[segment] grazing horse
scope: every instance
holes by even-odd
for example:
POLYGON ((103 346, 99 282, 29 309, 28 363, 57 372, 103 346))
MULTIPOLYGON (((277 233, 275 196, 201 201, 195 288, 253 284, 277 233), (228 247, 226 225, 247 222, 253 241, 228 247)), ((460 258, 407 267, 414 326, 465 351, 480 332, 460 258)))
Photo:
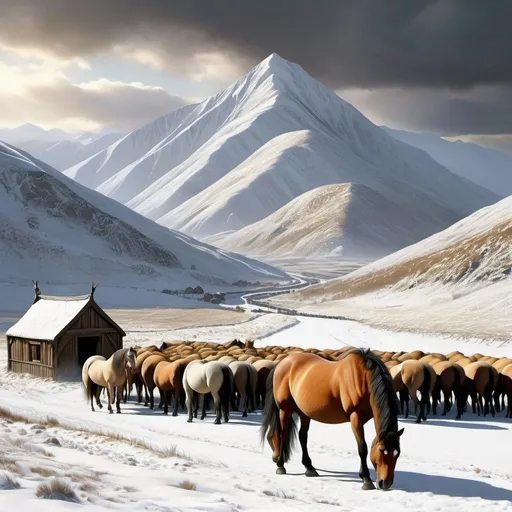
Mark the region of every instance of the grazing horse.
POLYGON ((188 422, 192 423, 193 409, 192 405, 194 393, 199 393, 199 405, 202 409, 201 419, 206 418, 206 413, 204 397, 205 393, 211 393, 214 401, 216 417, 214 424, 220 424, 222 415, 226 424, 229 420, 229 408, 233 386, 233 374, 228 365, 214 361, 208 362, 194 361, 187 365, 183 375, 183 385, 186 395, 186 403, 188 411, 188 422))
MULTIPOLYGON (((422 420, 426 421, 425 410, 429 403, 430 392, 431 388, 431 372, 428 365, 417 360, 410 359, 403 362, 401 368, 401 374, 402 380, 408 391, 409 395, 416 407, 419 405, 419 413, 416 419, 416 423, 420 423, 422 420), (419 391, 421 395, 421 400, 418 400, 417 393, 419 391)), ((405 417, 408 418, 408 406, 405 417)))
POLYGON ((272 369, 276 367, 276 362, 263 359, 263 360, 254 361, 253 365, 257 372, 256 401, 256 406, 260 407, 264 407, 266 394, 266 382, 269 375, 272 369))
POLYGON ((243 401, 244 409, 242 413, 242 417, 247 417, 249 408, 253 412, 255 408, 254 403, 253 376, 253 367, 248 363, 241 361, 234 361, 229 364, 229 366, 233 373, 234 384, 232 398, 232 410, 238 411, 238 403, 241 397, 243 401))
POLYGON ((169 400, 172 394, 174 397, 174 405, 173 416, 178 416, 178 409, 183 388, 183 374, 186 367, 191 361, 199 359, 195 354, 191 356, 171 362, 162 359, 155 367, 153 379, 156 386, 159 390, 163 401, 164 409, 164 414, 168 415, 168 410, 169 400))
MULTIPOLYGON (((145 406, 149 403, 150 409, 154 409, 154 390, 156 386, 154 379, 155 370, 158 364, 163 361, 168 361, 166 357, 161 353, 155 353, 145 359, 142 364, 141 375, 146 391, 145 406)), ((160 395, 160 404, 161 406, 164 398, 160 395)))
POLYGON ((432 403, 433 413, 437 415, 437 406, 441 399, 441 392, 443 393, 444 401, 442 416, 445 416, 450 409, 451 406, 452 392, 454 393, 457 406, 457 419, 460 419, 462 413, 463 405, 460 392, 461 392, 459 373, 453 362, 444 360, 433 365, 433 368, 437 376, 437 377, 432 394, 432 403))
POLYGON ((505 401, 504 380, 502 372, 508 365, 512 364, 512 359, 506 358, 502 358, 492 364, 492 366, 496 369, 498 373, 498 377, 495 388, 494 395, 495 408, 498 413, 503 409, 505 409, 505 401), (499 402, 501 397, 501 403, 499 402))
POLYGON ((507 401, 508 403, 506 417, 508 418, 512 418, 512 364, 508 364, 502 371, 501 374, 503 381, 503 388, 504 392, 507 397, 507 401))
POLYGON ((477 412, 479 417, 482 410, 485 417, 490 412, 494 418, 495 410, 492 395, 498 379, 498 375, 497 370, 488 363, 479 360, 469 364, 464 367, 466 377, 465 382, 465 398, 471 396, 472 405, 473 409, 473 413, 477 412), (485 408, 482 402, 482 398, 485 403, 485 408))
POLYGON ((363 482, 363 489, 374 489, 367 464, 368 449, 364 436, 364 424, 373 417, 377 434, 370 448, 370 459, 375 468, 377 476, 377 486, 381 489, 389 489, 393 483, 395 465, 400 453, 400 438, 404 429, 398 430, 398 408, 390 374, 379 357, 372 354, 369 350, 352 349, 341 359, 334 362, 327 361, 313 354, 291 354, 270 372, 267 382, 267 394, 261 431, 262 441, 266 438, 273 451, 272 459, 277 465, 277 474, 286 474, 285 463, 289 460, 296 432, 296 426, 292 416, 295 411, 300 415, 299 439, 302 450, 302 463, 306 469, 306 476, 318 476, 308 453, 307 444, 309 426, 312 419, 323 423, 334 424, 350 422, 356 439, 361 463, 359 475, 363 482))
POLYGON ((399 395, 400 413, 406 413, 406 417, 408 417, 409 409, 409 399, 408 390, 404 383, 402 379, 401 372, 402 363, 397 364, 399 365, 395 365, 390 368, 389 369, 393 384, 393 391, 399 395))
POLYGON ((99 407, 101 407, 99 400, 99 393, 103 387, 107 389, 108 403, 108 407, 109 413, 113 413, 112 405, 116 399, 117 392, 117 400, 116 407, 117 413, 121 413, 120 404, 124 387, 126 383, 126 368, 134 369, 136 365, 136 350, 133 348, 124 348, 118 350, 107 360, 102 356, 92 356, 85 361, 82 372, 82 378, 85 390, 86 396, 91 402, 91 407, 94 412, 93 397, 95 397, 99 407))

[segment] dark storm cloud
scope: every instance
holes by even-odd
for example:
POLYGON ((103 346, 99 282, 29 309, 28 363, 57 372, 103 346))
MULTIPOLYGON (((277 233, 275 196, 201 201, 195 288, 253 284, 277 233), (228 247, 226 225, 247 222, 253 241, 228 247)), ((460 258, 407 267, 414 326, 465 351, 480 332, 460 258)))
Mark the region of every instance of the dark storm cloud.
POLYGON ((435 90, 386 90, 360 93, 352 97, 347 93, 347 99, 360 109, 371 111, 381 119, 390 120, 395 127, 420 131, 430 131, 446 136, 478 134, 489 135, 512 133, 512 88, 505 86, 484 86, 465 91, 435 90))
POLYGON ((196 52, 218 49, 240 56, 248 64, 253 64, 273 52, 300 64, 307 70, 335 87, 348 86, 378 87, 387 86, 439 86, 464 87, 482 83, 504 83, 512 80, 512 2, 505 0, 489 2, 478 0, 442 0, 436 1, 414 0, 324 0, 317 2, 310 0, 211 0, 89 0, 85 2, 65 0, 3 0, 0 21, 0 37, 14 45, 36 45, 63 56, 86 56, 95 52, 107 51, 115 45, 132 39, 135 33, 141 42, 175 59, 180 55, 184 60, 196 52))
MULTIPOLYGON (((491 85, 505 91, 512 82, 512 0, 330 0, 136 0, 2 0, 2 12, 0 16, 0 42, 15 47, 38 48, 64 58, 83 57, 110 51, 121 44, 152 52, 173 71, 186 72, 186 65, 195 54, 217 51, 227 55, 242 73, 273 52, 302 65, 307 71, 333 88, 403 89, 412 94, 407 113, 418 129, 431 129, 446 133, 512 133, 512 121, 509 106, 497 98, 486 103, 464 95, 464 91, 479 85, 491 85), (429 105, 421 90, 426 89, 453 91, 429 105)), ((395 112, 392 104, 388 107, 390 119, 403 116, 404 112, 395 112)))

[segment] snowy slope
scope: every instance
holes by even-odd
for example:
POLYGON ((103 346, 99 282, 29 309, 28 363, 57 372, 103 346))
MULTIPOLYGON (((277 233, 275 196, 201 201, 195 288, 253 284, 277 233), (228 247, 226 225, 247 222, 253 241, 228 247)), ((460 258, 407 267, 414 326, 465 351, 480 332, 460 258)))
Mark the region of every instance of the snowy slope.
POLYGON ((0 143, 0 247, 0 259, 2 266, 2 280, 23 283, 32 279, 50 280, 61 283, 98 281, 104 284, 152 286, 159 289, 175 285, 180 288, 184 283, 203 282, 231 283, 237 279, 268 280, 283 278, 283 274, 274 268, 234 254, 225 253, 182 234, 171 231, 145 218, 112 200, 82 186, 52 168, 7 144, 0 143), (197 270, 190 270, 193 264, 197 270))
POLYGON ((65 139, 57 141, 49 141, 37 139, 32 139, 20 141, 15 144, 15 146, 31 154, 36 158, 61 171, 98 153, 108 147, 124 135, 118 133, 102 134, 90 134, 84 133, 73 139, 65 139))
POLYGON ((218 246, 247 254, 263 256, 306 256, 341 255, 347 257, 371 256, 375 258, 399 249, 405 244, 412 243, 421 237, 422 229, 414 220, 405 215, 398 206, 366 186, 355 184, 344 184, 340 185, 327 185, 302 194, 274 213, 262 220, 230 234, 213 237, 210 241, 218 246))
POLYGON ((468 214, 499 199, 497 195, 451 173, 423 152, 398 141, 373 124, 329 89, 312 78, 299 66, 288 62, 273 54, 223 92, 197 105, 186 106, 128 135, 97 155, 65 171, 66 175, 119 201, 166 226, 200 237, 205 237, 244 227, 267 217, 303 193, 323 185, 349 183, 365 185, 402 209, 404 216, 414 219, 418 224, 416 241, 444 228, 468 214))
POLYGON ((384 130, 398 140, 423 150, 438 162, 456 174, 466 178, 481 186, 486 188, 503 197, 512 194, 512 155, 493 149, 482 147, 476 144, 463 142, 459 140, 451 142, 433 134, 425 133, 416 133, 392 129, 384 126, 384 130))
POLYGON ((311 287, 290 295, 274 299, 278 304, 302 308, 324 314, 335 314, 395 327, 399 325, 425 330, 435 329, 436 324, 451 324, 450 330, 469 332, 509 338, 512 327, 512 320, 509 313, 512 303, 512 195, 494 205, 483 209, 466 218, 447 229, 420 242, 363 267, 346 276, 311 287))

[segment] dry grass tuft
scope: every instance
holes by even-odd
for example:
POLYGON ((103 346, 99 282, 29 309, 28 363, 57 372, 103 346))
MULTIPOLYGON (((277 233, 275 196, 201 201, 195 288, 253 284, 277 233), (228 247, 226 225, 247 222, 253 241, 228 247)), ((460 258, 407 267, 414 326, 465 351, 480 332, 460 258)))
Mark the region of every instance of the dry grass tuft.
POLYGON ((272 491, 270 490, 265 490, 264 489, 263 494, 267 496, 276 497, 283 499, 287 499, 292 500, 296 498, 291 494, 288 494, 285 492, 281 490, 272 491))
POLYGON ((53 499, 65 501, 69 501, 79 503, 80 501, 79 497, 73 489, 64 479, 54 478, 48 483, 41 483, 36 490, 36 497, 44 499, 53 499))
POLYGON ((474 469, 474 472, 478 474, 480 474, 482 470, 481 469, 477 467, 477 468, 474 469))
POLYGON ((193 483, 188 480, 185 480, 181 482, 176 486, 182 489, 193 491, 196 491, 197 489, 196 484, 193 483))
POLYGON ((0 473, 0 489, 3 490, 9 490, 18 489, 22 486, 20 484, 14 475, 9 472, 5 471, 2 473, 0 473))
POLYGON ((43 477, 56 477, 60 475, 59 472, 56 471, 50 468, 38 466, 30 466, 30 471, 35 474, 37 474, 43 477))

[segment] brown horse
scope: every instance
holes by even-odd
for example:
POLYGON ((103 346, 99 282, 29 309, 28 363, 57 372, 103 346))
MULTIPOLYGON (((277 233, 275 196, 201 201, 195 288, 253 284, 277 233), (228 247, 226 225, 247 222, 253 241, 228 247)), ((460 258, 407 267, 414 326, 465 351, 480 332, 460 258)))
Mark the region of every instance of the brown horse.
POLYGON ((390 374, 380 358, 363 349, 351 349, 340 361, 330 362, 311 354, 298 354, 290 355, 272 370, 268 378, 266 400, 261 431, 262 441, 266 438, 273 451, 272 459, 277 465, 277 474, 286 474, 285 463, 289 460, 296 432, 296 426, 292 416, 295 411, 300 415, 299 439, 302 450, 302 463, 306 469, 306 476, 318 476, 308 453, 307 444, 309 426, 312 419, 327 424, 351 423, 352 430, 357 441, 361 464, 359 474, 365 490, 375 488, 371 480, 367 462, 368 450, 364 435, 364 424, 373 417, 377 434, 370 448, 370 459, 376 470, 378 489, 389 489, 393 483, 395 466, 400 453, 400 438, 404 429, 398 430, 398 407, 390 374))
MULTIPOLYGON (((408 391, 410 397, 417 408, 419 405, 419 413, 416 419, 416 423, 420 423, 422 420, 426 421, 425 411, 430 402, 430 398, 432 382, 431 366, 417 360, 410 359, 403 362, 401 369, 401 374, 402 380, 408 391), (417 397, 418 390, 421 395, 421 400, 417 397)), ((408 404, 407 406, 405 417, 408 418, 408 404)))
POLYGON ((471 396, 472 401, 473 413, 477 412, 479 417, 482 409, 485 417, 490 411, 493 418, 495 415, 495 410, 492 395, 494 391, 498 376, 497 370, 488 363, 479 360, 465 366, 464 369, 466 375, 465 386, 465 391, 466 401, 468 396, 471 396), (485 403, 485 408, 482 402, 482 398, 485 403))
POLYGON ((508 404, 507 409, 506 418, 512 418, 512 364, 508 364, 502 371, 501 374, 503 381, 503 388, 504 392, 507 397, 508 404))
POLYGON ((432 366, 437 376, 434 388, 432 392, 432 403, 433 413, 437 415, 437 406, 441 399, 441 391, 444 396, 444 405, 442 415, 444 417, 451 408, 452 392, 455 394, 455 399, 457 407, 457 415, 456 419, 460 419, 462 414, 464 405, 461 393, 461 388, 459 372, 454 364, 450 361, 441 361, 432 366))

